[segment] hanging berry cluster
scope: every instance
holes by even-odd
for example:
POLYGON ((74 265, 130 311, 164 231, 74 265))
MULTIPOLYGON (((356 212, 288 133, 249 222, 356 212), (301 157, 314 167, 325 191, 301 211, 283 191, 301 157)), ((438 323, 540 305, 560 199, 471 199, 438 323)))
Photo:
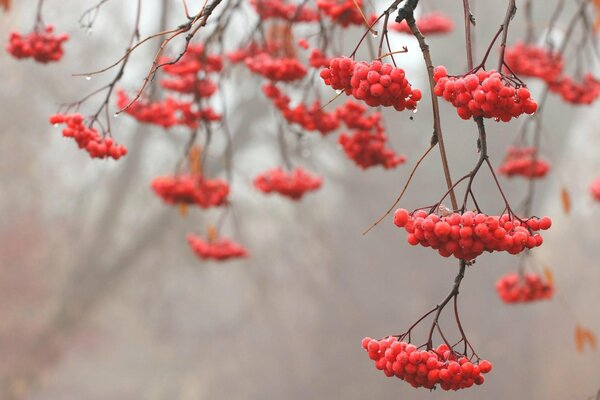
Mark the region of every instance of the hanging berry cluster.
POLYGON ((45 29, 37 29, 30 33, 24 36, 17 32, 12 32, 9 37, 9 41, 6 47, 7 52, 17 59, 31 58, 40 63, 47 63, 60 61, 64 53, 62 46, 70 37, 66 34, 55 35, 53 25, 46 25, 45 29))
POLYGON ((302 103, 292 108, 290 106, 290 98, 286 95, 273 83, 268 83, 263 86, 263 91, 265 94, 281 112, 285 119, 291 124, 296 124, 308 131, 317 131, 324 135, 330 133, 339 127, 339 122, 335 112, 331 113, 324 111, 319 101, 316 101, 309 107, 302 103))
POLYGON ((380 165, 387 169, 393 168, 406 162, 406 157, 396 155, 394 151, 386 146, 387 142, 387 136, 382 132, 356 131, 350 135, 342 134, 339 138, 339 142, 348 157, 356 163, 359 167, 364 169, 380 165))
POLYGON ((116 160, 127 154, 127 150, 125 146, 116 144, 111 137, 102 137, 95 128, 84 125, 84 118, 79 114, 64 115, 62 114, 56 114, 51 116, 49 120, 51 124, 57 126, 64 123, 67 126, 61 131, 64 137, 73 138, 81 149, 85 149, 92 158, 112 158, 116 160))
POLYGON ((277 193, 295 200, 301 199, 307 192, 316 190, 320 188, 322 184, 322 180, 320 177, 312 176, 301 168, 299 167, 289 172, 284 171, 281 167, 268 170, 258 175, 254 180, 254 186, 261 191, 265 193, 277 193))
POLYGON ((492 365, 488 360, 473 361, 462 355, 456 353, 446 344, 442 344, 434 349, 419 349, 415 345, 402 341, 397 337, 392 336, 378 340, 367 338, 362 339, 362 346, 375 363, 376 368, 383 371, 386 376, 391 377, 395 376, 405 381, 416 388, 422 387, 433 390, 438 385, 444 390, 456 390, 468 388, 475 384, 480 386, 484 381, 484 375, 491 371, 492 365))
MULTIPOLYGON (((441 12, 431 12, 433 13, 426 14, 416 20, 416 25, 420 32, 425 35, 444 34, 452 32, 454 28, 454 24, 450 18, 441 12)), ((392 23, 387 27, 391 30, 407 34, 412 34, 410 28, 405 20, 400 23, 392 23)))
POLYGON ((516 44, 505 49, 504 57, 504 61, 512 72, 520 76, 540 78, 546 82, 551 83, 555 81, 561 75, 564 65, 564 61, 561 55, 551 50, 518 42, 516 44))
POLYGON ((475 117, 493 118, 497 121, 507 122, 524 114, 534 114, 537 109, 537 104, 531 97, 528 89, 517 84, 510 78, 493 70, 488 71, 480 70, 475 73, 470 73, 460 77, 448 76, 446 68, 442 66, 437 66, 434 72, 434 79, 436 83, 435 90, 436 95, 445 99, 457 108, 457 113, 461 118, 466 120, 475 117))
POLYGON ((335 23, 343 27, 347 27, 351 25, 361 25, 365 23, 363 15, 359 9, 362 8, 362 0, 317 0, 316 4, 319 10, 328 17, 335 23))
POLYGON ((206 240, 193 234, 188 234, 187 239, 190 246, 200 259, 211 259, 221 261, 238 258, 244 258, 248 256, 247 250, 239 244, 227 238, 223 237, 210 240, 206 240))
POLYGON ((202 208, 216 207, 227 204, 227 197, 229 193, 229 186, 224 180, 218 179, 207 179, 199 175, 179 175, 175 176, 156 177, 150 185, 157 195, 162 198, 165 203, 173 205, 184 204, 194 204, 202 208))
POLYGON ((508 148, 506 157, 503 164, 499 168, 499 173, 509 177, 518 176, 529 178, 542 178, 547 174, 550 168, 549 164, 545 161, 537 157, 537 149, 534 147, 511 147, 508 148))
POLYGON ((468 211, 462 214, 456 212, 446 216, 441 216, 421 210, 409 213, 406 209, 397 209, 394 215, 394 225, 405 229, 408 234, 407 240, 408 244, 434 248, 443 258, 452 256, 464 260, 473 260, 484 252, 505 251, 511 254, 517 254, 525 250, 540 246, 544 240, 536 231, 550 229, 551 221, 547 216, 540 219, 534 217, 523 221, 513 218, 507 214, 500 216, 489 216, 485 214, 468 211))
POLYGON ((117 91, 117 105, 120 109, 124 109, 126 113, 136 119, 138 122, 157 125, 166 129, 175 126, 186 126, 192 129, 198 127, 200 120, 211 121, 219 121, 221 116, 217 114, 209 107, 203 110, 197 110, 191 101, 182 101, 169 96, 161 101, 151 101, 144 99, 139 99, 128 107, 131 100, 123 90, 117 91))
POLYGON ((307 73, 307 69, 297 58, 289 57, 274 57, 267 53, 259 53, 250 57, 246 57, 244 61, 246 65, 251 71, 264 77, 272 81, 290 82, 302 79, 307 73))
POLYGON ((545 282, 538 274, 526 273, 522 275, 515 273, 510 273, 501 277, 496 283, 496 287, 499 297, 506 303, 524 303, 550 299, 554 296, 554 287, 550 282, 545 282))
POLYGON ((413 89, 405 76, 404 70, 387 63, 376 60, 370 63, 362 62, 356 62, 349 58, 339 57, 331 60, 329 67, 322 70, 320 75, 326 84, 337 90, 341 90, 359 100, 363 101, 368 105, 374 107, 382 106, 387 107, 394 107, 397 111, 410 110, 415 110, 422 95, 420 89, 413 89))
POLYGON ((550 84, 549 88, 551 92, 559 94, 565 102, 575 105, 588 105, 593 103, 600 95, 600 80, 587 73, 579 83, 567 76, 563 76, 550 84))
POLYGON ((271 19, 280 19, 291 22, 315 22, 319 20, 319 16, 316 11, 308 7, 306 3, 298 6, 279 0, 250 0, 250 4, 258 15, 261 20, 265 21, 271 19))

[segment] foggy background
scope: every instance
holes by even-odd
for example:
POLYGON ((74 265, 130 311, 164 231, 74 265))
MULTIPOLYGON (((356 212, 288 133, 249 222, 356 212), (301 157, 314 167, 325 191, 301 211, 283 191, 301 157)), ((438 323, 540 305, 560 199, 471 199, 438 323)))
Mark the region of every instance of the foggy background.
MULTIPOLYGON (((242 67, 235 69, 236 79, 226 87, 235 150, 232 198, 235 214, 222 232, 247 246, 252 256, 246 260, 222 263, 203 262, 194 255, 184 239, 188 232, 202 233, 220 214, 191 209, 185 218, 154 195, 148 186, 154 176, 171 174, 189 134, 183 129, 164 130, 137 123, 126 114, 112 121, 113 134, 129 148, 129 154, 118 162, 93 160, 46 122, 59 103, 74 101, 113 78, 114 70, 88 81, 70 75, 104 67, 120 57, 129 39, 135 1, 108 1, 90 34, 77 27, 77 18, 94 1, 46 1, 45 19, 71 35, 62 62, 44 66, 14 59, 0 51, 0 267, 0 374, 3 399, 65 400, 260 399, 588 399, 600 389, 598 352, 576 353, 573 336, 576 322, 599 333, 600 269, 598 254, 600 207, 588 194, 589 183, 600 174, 600 106, 572 108, 551 95, 545 110, 542 155, 553 163, 550 176, 536 187, 534 214, 553 217, 552 229, 544 233, 545 245, 533 251, 539 267, 548 266, 556 277, 557 295, 552 301, 507 307, 499 299, 493 286, 499 276, 517 269, 518 257, 485 253, 467 271, 459 298, 463 327, 479 355, 495 366, 483 385, 456 392, 418 390, 377 370, 360 345, 360 339, 401 333, 448 294, 459 262, 442 258, 430 249, 407 246, 404 231, 394 227, 390 217, 365 237, 361 234, 395 199, 415 162, 428 146, 432 130, 429 97, 425 95, 417 114, 385 112, 387 130, 396 151, 409 157, 407 164, 391 171, 358 169, 337 147, 336 136, 309 135, 298 147, 289 135, 295 163, 323 176, 324 187, 298 202, 259 193, 250 185, 254 174, 280 164, 272 107, 259 93, 261 82, 242 67), (560 203, 560 189, 565 185, 572 195, 573 211, 566 217, 560 203)), ((475 123, 458 119, 451 105, 441 101, 443 127, 454 179, 466 174, 477 160, 475 123)), ((431 3, 450 15, 457 25, 453 34, 429 40, 435 64, 445 64, 453 74, 465 72, 461 1, 431 3)), ((418 171, 401 205, 409 210, 436 202, 446 189, 436 148, 418 171)), ((505 1, 476 2, 476 41, 479 58, 505 14, 505 1)), ((396 57, 415 86, 427 91, 419 46, 405 35, 393 34, 393 46, 407 45, 410 53, 396 57)), ((524 119, 505 124, 487 121, 491 161, 498 166, 524 119)), ((11 13, 0 15, 0 37, 7 38, 11 30, 27 32, 33 24, 35 1, 15 1, 11 13)), ((474 187, 479 203, 489 214, 501 213, 503 203, 486 169, 482 169, 474 187)), ((137 51, 120 87, 135 91, 146 72, 156 44, 137 51)), ((156 32, 159 23, 158 2, 144 2, 142 36, 156 32)), ((525 196, 526 181, 500 179, 515 208, 525 196)), ((210 173, 223 176, 222 143, 218 139, 209 159, 210 173)), ((509 43, 524 35, 524 24, 521 11, 510 28, 509 43)), ((183 21, 180 1, 170 1, 170 27, 183 21)), ((538 31, 542 30, 553 7, 537 0, 539 10, 538 31)), ((450 337, 458 337, 447 309, 441 324, 450 337)), ((530 81, 534 96, 542 89, 536 81, 530 81)), ((92 112, 98 103, 92 101, 82 112, 92 112)), ((425 342, 425 332, 421 332, 415 342, 425 342)), ((325 98, 336 93, 323 87, 325 98)), ((357 40, 348 40, 350 51, 357 40)), ((494 52, 489 65, 497 64, 494 52)))

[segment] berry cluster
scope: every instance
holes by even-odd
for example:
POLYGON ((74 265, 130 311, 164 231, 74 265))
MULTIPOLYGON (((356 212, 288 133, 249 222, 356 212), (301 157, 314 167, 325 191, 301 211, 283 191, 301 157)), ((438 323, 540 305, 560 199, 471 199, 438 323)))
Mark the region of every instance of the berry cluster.
POLYGON ((596 201, 600 202, 600 177, 598 178, 596 178, 592 183, 590 187, 590 192, 592 196, 596 201))
POLYGON ((350 58, 344 57, 335 57, 330 60, 330 65, 321 70, 320 75, 326 85, 330 86, 337 91, 343 91, 348 95, 352 95, 352 89, 351 80, 356 62, 350 58))
POLYGON ((540 276, 535 274, 526 273, 523 277, 516 273, 510 273, 501 277, 496 283, 496 287, 499 297, 506 303, 520 303, 551 299, 554 293, 554 286, 550 283, 544 282, 540 276))
POLYGON ((362 8, 362 0, 317 0, 317 7, 334 22, 343 27, 347 27, 350 25, 361 25, 365 23, 359 7, 362 8))
POLYGON ((54 26, 48 24, 42 31, 37 30, 24 36, 17 32, 10 33, 9 41, 6 47, 7 52, 17 59, 32 58, 36 61, 42 63, 55 62, 60 60, 64 53, 62 44, 70 38, 67 34, 54 35, 54 26))
MULTIPOLYGON (((442 13, 438 12, 433 12, 422 16, 416 20, 416 25, 420 32, 425 35, 434 34, 443 34, 451 32, 454 27, 454 25, 451 19, 442 13)), ((412 34, 410 28, 405 20, 400 23, 392 23, 388 26, 390 30, 408 34, 412 34)))
POLYGON ((335 112, 331 113, 322 110, 320 102, 316 101, 309 107, 302 103, 293 108, 289 107, 290 97, 284 94, 272 83, 268 83, 263 86, 263 90, 266 96, 272 100, 275 105, 290 124, 296 124, 302 127, 308 131, 319 131, 323 136, 335 130, 339 127, 338 117, 335 112))
POLYGON ((519 148, 510 146, 508 150, 504 163, 499 167, 499 173, 511 177, 517 175, 529 178, 542 178, 547 174, 550 168, 549 164, 545 161, 536 157, 537 148, 533 147, 523 147, 519 148))
POLYGON ((342 134, 339 138, 339 142, 348 157, 356 163, 360 167, 364 169, 379 165, 386 169, 390 169, 402 164, 406 161, 406 157, 396 155, 392 149, 386 147, 387 141, 387 136, 382 132, 372 133, 368 131, 357 131, 350 135, 342 134))
POLYGON ((539 78, 549 83, 553 82, 561 75, 564 65, 564 61, 561 55, 550 50, 539 47, 518 42, 513 46, 505 48, 504 60, 512 72, 520 76, 526 76, 539 78))
POLYGON ((189 233, 187 240, 190 246, 198 256, 203 259, 213 259, 218 261, 222 261, 234 258, 243 258, 248 256, 247 250, 239 244, 227 238, 220 238, 212 240, 206 240, 189 233))
POLYGON ((360 104, 349 100, 344 104, 336 109, 336 113, 338 118, 350 129, 354 129, 379 132, 383 132, 383 127, 381 124, 381 113, 377 112, 367 115, 366 114, 367 108, 360 104))
POLYGON ((576 105, 580 105, 584 104, 588 105, 593 103, 600 95, 600 80, 587 73, 581 82, 577 82, 567 76, 563 76, 552 82, 549 86, 550 91, 561 95, 562 99, 567 102, 576 105))
POLYGON ((301 79, 306 75, 307 69, 297 58, 287 57, 274 58, 270 54, 263 52, 255 55, 246 57, 244 61, 247 67, 253 72, 273 81, 280 81, 289 82, 301 79))
POLYGON ((490 216, 480 213, 468 211, 463 214, 455 213, 445 216, 430 214, 422 210, 411 213, 404 209, 397 209, 394 215, 394 224, 405 229, 408 234, 407 240, 410 245, 419 245, 436 249, 441 256, 448 257, 452 255, 458 259, 473 260, 484 252, 505 251, 511 254, 517 254, 525 250, 540 246, 544 240, 536 231, 550 229, 551 221, 547 216, 540 219, 533 217, 523 221, 511 218, 507 213, 501 216, 490 216))
POLYGON ((180 93, 191 94, 195 95, 198 98, 209 98, 218 90, 217 86, 210 78, 197 78, 195 74, 187 74, 175 79, 162 79, 160 83, 162 87, 168 90, 180 93))
POLYGON ((254 8, 260 19, 264 21, 270 19, 283 19, 292 22, 314 22, 319 20, 319 15, 315 10, 311 9, 304 4, 301 6, 297 6, 293 4, 287 3, 281 0, 250 0, 250 5, 254 8))
POLYGON ((85 149, 92 158, 112 158, 116 160, 127 154, 127 150, 125 146, 116 144, 111 137, 102 137, 95 128, 85 126, 83 117, 79 114, 65 115, 61 114, 51 115, 49 122, 54 125, 65 124, 66 126, 62 132, 63 136, 73 138, 81 149, 85 149))
POLYGON ((529 90, 516 84, 509 78, 493 70, 489 71, 482 70, 459 77, 448 76, 445 66, 437 66, 434 71, 434 77, 436 84, 434 91, 436 95, 442 97, 456 107, 458 115, 465 120, 475 117, 493 118, 497 121, 507 122, 523 114, 534 114, 537 109, 537 103, 531 98, 529 90))
POLYGON ((467 357, 457 354, 446 344, 439 345, 436 349, 426 350, 421 350, 412 344, 400 340, 392 336, 378 340, 367 338, 362 339, 362 346, 374 362, 376 368, 383 371, 386 376, 390 377, 395 376, 416 388, 423 387, 429 389, 433 389, 439 384, 442 390, 457 390, 471 387, 473 384, 480 385, 485 381, 483 374, 486 374, 492 370, 492 364, 486 360, 475 362, 470 361, 467 357))
POLYGON ((179 60, 166 57, 161 57, 159 63, 163 65, 164 71, 171 77, 162 79, 160 83, 163 88, 175 92, 194 95, 193 97, 202 99, 211 97, 217 90, 217 86, 208 76, 208 74, 221 72, 223 65, 222 57, 217 54, 209 54, 205 52, 204 44, 199 43, 189 45, 186 52, 179 60))
POLYGON ((159 60, 159 64, 164 64, 163 71, 171 75, 178 76, 185 76, 189 74, 196 74, 202 71, 206 73, 215 72, 220 72, 223 67, 222 57, 217 54, 207 54, 202 43, 192 43, 189 44, 185 53, 179 60, 175 59, 170 59, 166 57, 161 57, 159 60))
MULTIPOLYGON (((178 125, 187 126, 191 128, 197 127, 200 119, 207 119, 211 120, 214 118, 219 119, 220 117, 214 113, 210 107, 200 111, 195 110, 192 101, 183 101, 177 100, 169 96, 165 100, 152 102, 140 99, 135 102, 125 109, 125 112, 140 122, 161 126, 165 128, 169 128, 178 125)), ((129 96, 122 90, 117 91, 117 105, 120 109, 124 109, 130 102, 129 96)))
POLYGON ((329 66, 331 61, 331 58, 326 56, 318 49, 313 49, 309 57, 309 65, 310 65, 314 68, 325 68, 329 66))
POLYGON ((254 186, 264 193, 270 193, 275 192, 295 200, 299 200, 307 192, 316 190, 320 188, 322 184, 322 178, 309 175, 306 171, 299 167, 288 173, 281 168, 274 168, 258 175, 254 180, 254 186))
POLYGON ((383 63, 377 60, 370 63, 362 62, 357 62, 345 57, 338 57, 331 60, 329 67, 322 69, 320 75, 326 84, 337 90, 342 90, 372 107, 383 106, 392 106, 399 111, 406 109, 415 110, 418 102, 422 96, 421 91, 417 89, 412 89, 410 84, 406 78, 404 70, 387 63, 383 63))
POLYGON ((157 177, 152 181, 151 186, 157 195, 163 199, 166 204, 195 204, 202 208, 206 208, 224 205, 227 201, 227 197, 229 193, 229 188, 228 183, 220 179, 206 179, 201 176, 189 175, 182 175, 178 176, 173 176, 157 177))

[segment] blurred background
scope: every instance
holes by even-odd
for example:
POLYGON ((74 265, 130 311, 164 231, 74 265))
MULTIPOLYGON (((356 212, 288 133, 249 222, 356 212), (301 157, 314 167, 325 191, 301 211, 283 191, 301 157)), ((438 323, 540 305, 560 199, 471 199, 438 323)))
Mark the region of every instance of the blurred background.
MULTIPOLYGON (((600 389, 600 365, 597 351, 576 352, 574 337, 576 323, 600 333, 600 262, 598 258, 600 207, 588 194, 589 183, 600 174, 600 106, 572 108, 551 95, 544 113, 542 155, 553 163, 551 175, 536 187, 534 215, 551 215, 554 224, 533 256, 539 266, 553 270, 558 296, 540 304, 504 306, 493 288, 498 277, 517 268, 519 258, 502 254, 483 254, 467 272, 460 294, 461 318, 468 337, 480 355, 495 365, 484 385, 455 393, 414 389, 399 380, 385 378, 360 347, 361 338, 399 334, 447 295, 457 271, 457 262, 422 247, 409 248, 404 233, 387 220, 366 236, 361 234, 397 197, 414 163, 427 147, 432 129, 428 95, 417 114, 384 112, 393 147, 409 161, 395 170, 358 170, 337 147, 336 138, 311 134, 299 143, 289 135, 295 162, 324 177, 324 188, 298 202, 261 194, 250 185, 253 175, 280 163, 271 105, 258 94, 261 82, 240 66, 224 88, 234 137, 233 216, 222 231, 248 247, 251 258, 222 264, 198 260, 184 240, 188 232, 202 234, 219 213, 191 210, 185 218, 154 195, 149 185, 153 177, 172 173, 189 133, 176 129, 167 131, 137 123, 125 114, 112 121, 114 136, 129 147, 129 155, 118 162, 92 160, 46 121, 62 102, 74 101, 113 78, 115 70, 88 80, 70 74, 98 69, 121 57, 131 33, 135 1, 108 1, 90 32, 79 28, 77 18, 95 1, 46 1, 44 18, 72 36, 62 62, 44 66, 14 59, 0 51, 0 267, 0 375, 3 399, 67 400, 142 399, 435 399, 589 399, 600 389), (572 212, 566 216, 559 195, 564 186, 572 196, 572 212)), ((454 178, 467 174, 477 158, 475 124, 458 119, 452 106, 442 102, 443 125, 454 178)), ((445 64, 451 74, 465 72, 461 1, 431 3, 450 15, 458 28, 450 35, 429 40, 435 64, 445 64)), ((423 163, 401 205, 409 210, 436 202, 445 191, 437 149, 423 163)), ((482 54, 504 15, 506 2, 475 2, 477 56, 482 54)), ((7 38, 10 31, 28 32, 34 21, 35 1, 15 2, 10 12, 0 16, 0 37, 7 38)), ((427 88, 419 47, 409 37, 393 34, 393 47, 408 46, 409 54, 398 57, 415 87, 427 88)), ((497 167, 523 120, 507 124, 487 122, 491 160, 497 167)), ((138 88, 156 48, 156 42, 137 50, 121 86, 131 91, 138 88)), ((490 213, 502 212, 502 200, 485 169, 476 181, 477 202, 490 213)), ((142 36, 156 32, 160 22, 160 1, 143 2, 142 36)), ((510 202, 517 206, 526 195, 526 181, 501 179, 510 202)), ((208 162, 212 175, 223 176, 222 142, 217 138, 208 162)), ((546 26, 552 7, 537 0, 535 22, 540 33, 546 26)), ((184 18, 180 1, 169 1, 169 26, 177 26, 184 18)), ((511 27, 509 43, 524 35, 524 18, 519 14, 511 27)), ((358 29, 345 36, 348 54, 361 33, 358 29)), ((448 314, 441 320, 450 337, 458 337, 448 314)), ((533 80, 530 87, 534 95, 543 89, 533 80)))

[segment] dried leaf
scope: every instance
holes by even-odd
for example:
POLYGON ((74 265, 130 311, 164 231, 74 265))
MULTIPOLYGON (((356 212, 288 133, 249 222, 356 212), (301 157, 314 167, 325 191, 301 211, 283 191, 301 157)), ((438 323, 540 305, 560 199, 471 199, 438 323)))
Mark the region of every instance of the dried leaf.
POLYGON ((597 344, 597 340, 595 334, 591 331, 576 324, 575 333, 575 343, 577 352, 582 353, 585 349, 587 343, 591 349, 595 351, 597 344))
POLYGON ((570 195, 568 191, 564 186, 561 190, 561 200, 563 208, 565 214, 569 214, 571 209, 571 199, 570 195))
POLYGON ((213 225, 209 225, 207 234, 208 240, 211 243, 217 240, 218 234, 217 228, 213 225))
POLYGON ((190 168, 191 174, 197 176, 202 176, 202 164, 201 160, 202 156, 202 151, 200 145, 194 145, 190 150, 188 154, 188 161, 190 168))
POLYGON ((548 267, 544 267, 544 269, 543 270, 546 281, 550 286, 554 286, 554 282, 555 282, 553 273, 548 267))
POLYGON ((10 10, 11 4, 11 0, 0 0, 0 8, 1 8, 6 12, 8 12, 10 10))
POLYGON ((183 217, 185 217, 187 214, 188 208, 188 204, 184 203, 179 203, 179 214, 183 217))

